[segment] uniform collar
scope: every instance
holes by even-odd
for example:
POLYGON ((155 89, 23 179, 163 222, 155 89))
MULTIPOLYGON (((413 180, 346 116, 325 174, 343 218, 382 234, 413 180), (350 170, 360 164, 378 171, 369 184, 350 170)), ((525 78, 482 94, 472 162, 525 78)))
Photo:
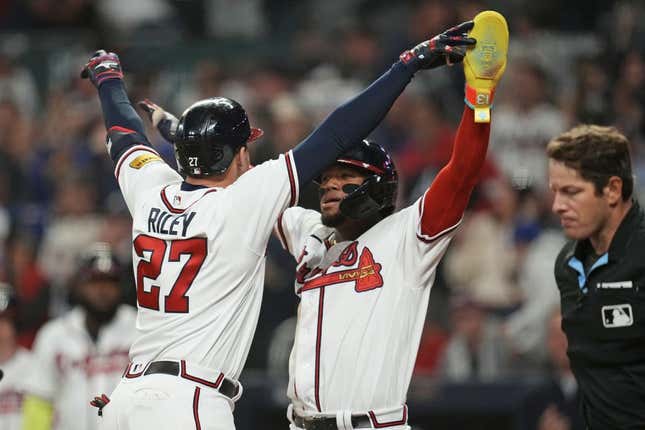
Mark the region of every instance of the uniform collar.
POLYGON ((209 187, 202 185, 191 184, 187 182, 183 181, 181 184, 181 190, 184 191, 193 191, 201 189, 205 189, 209 187))
POLYGON ((589 239, 585 239, 574 242, 574 246, 572 247, 570 253, 566 256, 568 261, 571 257, 575 257, 580 261, 584 261, 585 257, 591 253, 595 252, 593 248, 589 239))
POLYGON ((637 231, 639 225, 643 223, 644 213, 637 201, 633 198, 632 202, 632 206, 620 224, 611 242, 609 249, 609 256, 610 260, 616 260, 620 259, 626 255, 629 243, 635 231, 637 231))
MULTIPOLYGON (((633 198, 632 206, 623 219, 612 239, 607 253, 610 261, 615 261, 620 259, 625 256, 628 244, 631 237, 639 224, 642 223, 645 215, 637 201, 633 198)), ((585 256, 594 251, 589 239, 576 241, 570 252, 566 256, 567 261, 574 255, 579 261, 584 261, 585 256)))
MULTIPOLYGON (((625 256, 628 243, 633 233, 639 224, 643 222, 645 214, 636 200, 632 198, 632 206, 621 222, 611 242, 607 253, 610 261, 615 261, 620 259, 625 256)), ((568 251, 565 255, 565 261, 569 261, 572 257, 576 257, 579 261, 584 261, 585 257, 594 251, 588 238, 583 240, 575 241, 568 251)))

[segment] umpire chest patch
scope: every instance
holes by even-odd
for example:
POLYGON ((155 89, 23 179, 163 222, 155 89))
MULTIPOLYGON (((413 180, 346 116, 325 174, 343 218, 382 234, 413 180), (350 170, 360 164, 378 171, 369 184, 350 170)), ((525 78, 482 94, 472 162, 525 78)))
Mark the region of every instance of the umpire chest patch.
POLYGON ((617 305, 602 306, 601 311, 604 327, 609 328, 628 327, 633 325, 633 314, 631 304, 619 304, 617 305))
POLYGON ((145 165, 151 162, 158 161, 162 161, 160 157, 154 154, 146 153, 147 154, 142 154, 138 156, 133 160, 129 164, 129 166, 135 169, 139 169, 145 165))
POLYGON ((633 282, 631 281, 622 281, 618 282, 601 282, 597 283, 597 289, 632 289, 633 287, 633 282))

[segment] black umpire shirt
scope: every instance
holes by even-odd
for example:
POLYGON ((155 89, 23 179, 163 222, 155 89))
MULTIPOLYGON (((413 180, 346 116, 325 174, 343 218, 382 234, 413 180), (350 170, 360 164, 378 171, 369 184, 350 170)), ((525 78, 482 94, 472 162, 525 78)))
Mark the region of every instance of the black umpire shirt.
POLYGON ((581 398, 581 412, 590 430, 618 430, 645 429, 645 214, 635 200, 633 205, 621 223, 606 253, 600 256, 596 255, 588 240, 570 241, 563 247, 555 263, 555 275, 561 298, 562 327, 568 339, 568 354, 573 372, 578 382, 581 398))

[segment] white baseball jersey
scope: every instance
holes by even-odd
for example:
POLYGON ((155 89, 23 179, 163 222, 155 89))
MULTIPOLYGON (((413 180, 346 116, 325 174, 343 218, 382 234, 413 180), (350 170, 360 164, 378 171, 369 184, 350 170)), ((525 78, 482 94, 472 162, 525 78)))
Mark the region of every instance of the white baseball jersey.
POLYGON ((97 409, 88 404, 97 394, 111 393, 119 381, 128 362, 128 351, 134 337, 135 310, 129 306, 122 304, 111 322, 101 327, 96 342, 92 340, 85 326, 86 312, 78 306, 66 314, 45 324, 38 333, 33 347, 33 365, 30 371, 26 373, 26 392, 50 401, 54 408, 54 429, 67 430, 90 430, 98 428, 98 418, 97 409))
POLYGON ((24 387, 23 380, 25 376, 30 374, 33 368, 30 353, 23 348, 19 348, 13 356, 6 362, 0 363, 0 367, 4 373, 4 377, 0 382, 0 429, 5 430, 22 430, 22 406, 24 398, 24 387))
POLYGON ((313 267, 300 268, 296 281, 296 291, 300 297, 295 343, 290 358, 290 377, 288 393, 296 411, 307 414, 334 413, 342 410, 356 412, 401 407, 405 402, 423 328, 431 286, 434 280, 437 266, 453 235, 456 225, 431 238, 421 234, 420 221, 423 199, 417 203, 386 218, 352 241, 335 244, 327 242, 326 253, 321 259, 318 251, 306 248, 316 243, 309 235, 325 231, 318 212, 294 207, 285 211, 277 226, 282 241, 291 254, 305 262, 311 257, 313 267))
POLYGON ((279 215, 297 200, 298 186, 295 166, 289 153, 254 167, 226 188, 209 188, 190 186, 149 147, 135 146, 125 153, 117 163, 116 174, 120 187, 133 218, 133 259, 138 297, 137 337, 130 351, 132 361, 138 363, 167 359, 183 359, 194 364, 222 372, 229 378, 237 379, 246 360, 259 315, 264 280, 266 245, 279 215))

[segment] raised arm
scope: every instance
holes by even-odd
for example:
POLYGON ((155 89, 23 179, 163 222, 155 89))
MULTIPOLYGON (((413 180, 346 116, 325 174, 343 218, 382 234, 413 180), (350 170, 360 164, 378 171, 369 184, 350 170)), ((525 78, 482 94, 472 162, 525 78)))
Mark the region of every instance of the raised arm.
POLYGON ((471 193, 478 181, 486 156, 489 141, 490 123, 474 123, 474 111, 470 107, 465 107, 455 140, 452 155, 447 165, 443 167, 434 180, 425 194, 423 200, 423 209, 421 217, 421 231, 423 235, 433 237, 454 226, 459 222, 468 203, 471 193))
POLYGON ((106 147, 115 165, 115 175, 127 206, 132 214, 140 205, 140 201, 149 197, 150 191, 172 182, 181 181, 181 176, 163 161, 157 152, 153 149, 144 133, 143 123, 128 98, 123 81, 123 75, 118 55, 99 50, 88 62, 81 73, 81 77, 90 79, 98 91, 107 133, 106 147))
POLYGON ((402 53, 399 60, 385 73, 361 93, 332 112, 314 132, 298 145, 293 151, 299 182, 303 184, 314 178, 340 155, 348 150, 352 145, 357 144, 375 128, 381 121, 417 71, 424 69, 431 69, 444 65, 462 62, 467 46, 475 45, 475 40, 466 36, 468 31, 473 28, 473 22, 469 21, 452 28, 402 53))
POLYGON ((144 132, 144 127, 141 119, 136 112, 127 95, 123 81, 123 74, 118 55, 101 50, 95 53, 82 70, 81 77, 90 80, 98 90, 106 128, 108 135, 108 150, 115 164, 126 150, 136 145, 150 146, 144 132))
MULTIPOLYGON (((475 45, 475 39, 468 37, 467 33, 473 26, 473 22, 469 21, 452 28, 402 53, 399 60, 386 72, 361 93, 335 110, 306 138, 293 150, 293 158, 297 167, 298 183, 304 184, 317 176, 340 155, 359 142, 373 130, 381 121, 417 71, 424 69, 431 69, 447 64, 451 65, 463 61, 467 47, 475 45)), ((174 117, 170 116, 161 117, 162 109, 150 102, 143 102, 142 106, 151 116, 151 120, 165 138, 172 138, 172 132, 160 126, 164 123, 172 127, 174 117), (155 112, 159 114, 155 124, 155 112)), ((108 108, 115 105, 112 91, 105 96, 108 108)), ((128 113, 124 108, 119 111, 121 119, 128 113)), ((118 65, 117 55, 104 53, 103 56, 114 56, 118 65)), ((86 69, 91 70, 92 60, 86 69)), ((112 75, 108 74, 108 79, 112 79, 112 75)))
POLYGON ((467 53, 464 63, 464 70, 466 78, 465 99, 466 106, 455 139, 452 155, 447 165, 440 171, 423 198, 421 209, 421 234, 428 239, 433 239, 457 225, 465 210, 472 192, 479 179, 485 161, 490 132, 490 111, 496 86, 505 71, 509 36, 506 21, 498 12, 486 11, 477 15, 474 20, 475 26, 470 35, 477 38, 477 47, 467 53))

